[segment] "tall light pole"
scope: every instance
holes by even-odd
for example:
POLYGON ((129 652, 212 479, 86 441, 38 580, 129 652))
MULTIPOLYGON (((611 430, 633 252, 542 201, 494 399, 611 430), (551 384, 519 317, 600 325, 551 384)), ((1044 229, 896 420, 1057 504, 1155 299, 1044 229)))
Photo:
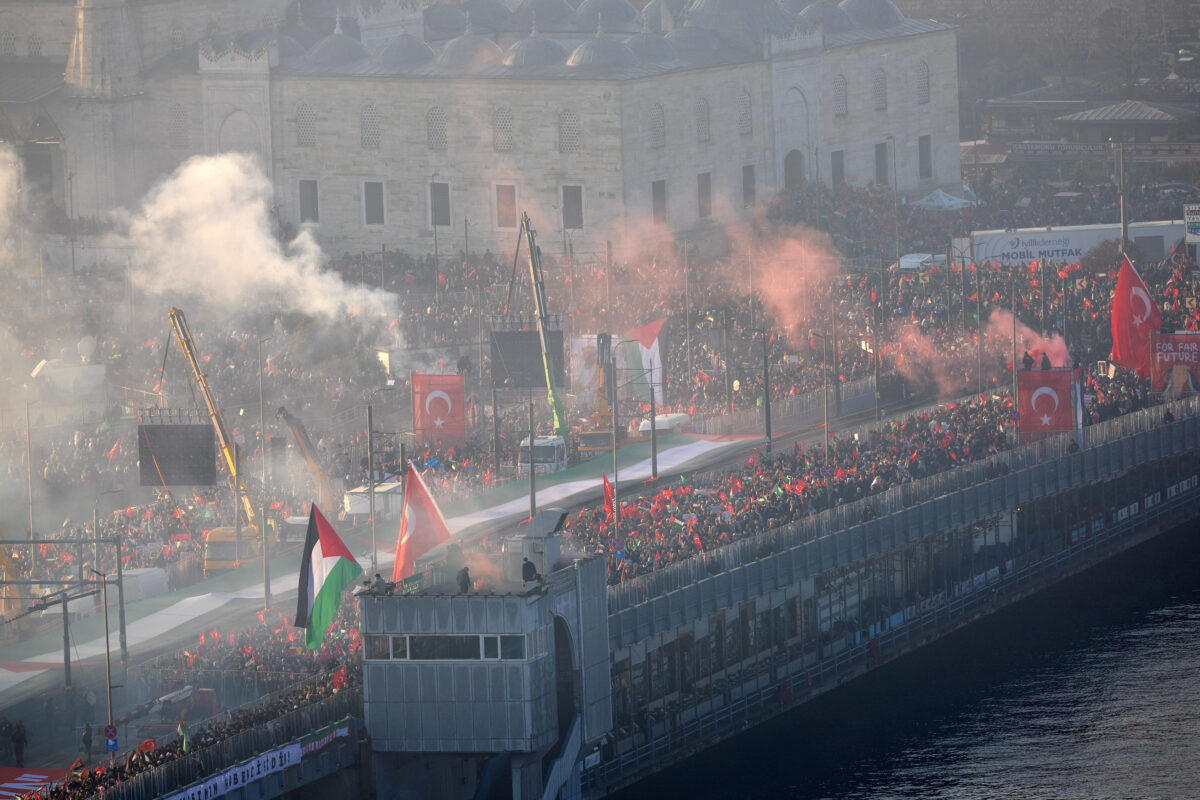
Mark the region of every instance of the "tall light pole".
MULTIPOLYGON (((123 583, 121 574, 122 566, 121 540, 118 534, 116 538, 116 567, 118 576, 119 630, 119 639, 121 654, 121 660, 123 667, 127 664, 128 658, 123 583)), ((101 565, 100 539, 98 506, 101 498, 108 495, 121 493, 125 489, 111 489, 103 491, 96 496, 93 507, 94 566, 99 569, 101 565)))
MULTIPOLYGON (((109 622, 107 596, 107 575, 93 568, 92 573, 100 577, 102 589, 102 602, 104 606, 106 674, 107 702, 107 723, 110 727, 113 723, 112 690, 110 645, 109 622)), ((115 760, 115 754, 109 757, 115 760)))
POLYGON ((270 547, 266 512, 267 508, 267 450, 265 428, 266 422, 264 406, 262 344, 272 337, 260 337, 256 340, 257 350, 259 408, 260 413, 259 430, 259 440, 261 460, 260 533, 262 544, 264 592, 264 609, 271 607, 270 572, 269 562, 270 554, 270 547))
POLYGON ((372 575, 377 569, 377 558, 375 510, 374 452, 373 447, 373 413, 371 404, 376 394, 380 392, 393 390, 395 387, 394 380, 389 379, 386 385, 373 390, 368 394, 366 408, 367 440, 368 470, 369 516, 370 521, 372 550, 371 555, 371 561, 372 575))
POLYGON ((897 166, 896 141, 894 135, 889 135, 885 138, 891 143, 891 153, 893 208, 893 232, 894 254, 894 263, 899 264, 900 254, 900 248, 898 226, 899 210, 897 166))
POLYGON ((831 505, 830 500, 831 495, 830 488, 831 480, 829 458, 830 437, 829 402, 829 376, 827 358, 827 349, 828 339, 824 333, 810 331, 811 335, 822 338, 823 407, 824 413, 823 475, 825 480, 826 496, 826 505, 828 509, 831 505))
MULTIPOLYGON (((26 399, 26 444, 27 478, 28 518, 29 533, 28 538, 33 539, 35 534, 34 505, 32 491, 32 460, 31 437, 30 406, 38 401, 26 399)), ((38 551, 35 546, 31 551, 31 564, 36 564, 38 551)))

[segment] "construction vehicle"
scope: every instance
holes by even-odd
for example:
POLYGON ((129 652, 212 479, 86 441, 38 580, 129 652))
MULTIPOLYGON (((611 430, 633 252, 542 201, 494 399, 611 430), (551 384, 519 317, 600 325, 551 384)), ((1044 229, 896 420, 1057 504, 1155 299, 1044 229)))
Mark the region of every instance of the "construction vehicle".
POLYGON ((237 568, 256 559, 261 553, 262 541, 254 505, 244 484, 240 478, 241 460, 239 452, 201 369, 193 338, 182 310, 171 307, 168 316, 172 330, 203 397, 226 469, 227 479, 235 501, 236 525, 218 527, 209 531, 205 539, 204 575, 237 568))
POLYGON ((316 450, 301 420, 283 407, 279 407, 276 417, 284 420, 298 448, 305 459, 306 467, 311 474, 316 485, 316 490, 318 507, 331 511, 340 505, 333 484, 317 459, 316 450))

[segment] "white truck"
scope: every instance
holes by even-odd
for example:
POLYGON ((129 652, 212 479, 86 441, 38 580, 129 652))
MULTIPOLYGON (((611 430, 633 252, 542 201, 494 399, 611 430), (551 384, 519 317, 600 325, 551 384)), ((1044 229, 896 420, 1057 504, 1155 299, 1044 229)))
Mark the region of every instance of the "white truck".
MULTIPOLYGON (((992 261, 1006 264, 1027 263, 1033 260, 1049 260, 1053 262, 1077 262, 1092 248, 1104 241, 1120 238, 1120 224, 1106 224, 1001 230, 975 231, 971 233, 972 253, 961 252, 957 238, 954 247, 956 259, 971 259, 977 264, 992 261)), ((1169 221, 1128 223, 1128 235, 1147 261, 1158 261, 1169 257, 1173 247, 1184 237, 1184 225, 1181 221, 1169 221)))

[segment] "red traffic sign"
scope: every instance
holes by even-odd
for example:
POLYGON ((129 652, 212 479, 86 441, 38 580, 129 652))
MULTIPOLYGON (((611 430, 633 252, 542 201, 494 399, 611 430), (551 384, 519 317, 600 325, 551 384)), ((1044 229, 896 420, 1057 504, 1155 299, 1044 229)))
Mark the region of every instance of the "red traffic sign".
POLYGON ((114 739, 117 737, 117 729, 115 725, 110 724, 105 726, 104 730, 104 734, 105 738, 114 739))

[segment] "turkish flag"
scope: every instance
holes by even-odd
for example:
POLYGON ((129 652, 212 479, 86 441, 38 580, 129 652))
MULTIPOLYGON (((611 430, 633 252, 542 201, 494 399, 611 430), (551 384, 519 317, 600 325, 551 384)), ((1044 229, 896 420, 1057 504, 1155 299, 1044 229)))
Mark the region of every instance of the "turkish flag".
POLYGON ((602 473, 603 483, 603 496, 606 514, 605 518, 607 523, 611 523, 614 513, 614 496, 612 487, 606 473, 602 473))
POLYGON ((439 440, 446 444, 466 444, 466 425, 464 380, 462 375, 438 375, 414 373, 412 377, 412 411, 415 433, 419 442, 435 442, 439 440))
POLYGON ((1027 370, 1018 373, 1019 413, 1018 427, 1021 442, 1034 441, 1054 433, 1073 430, 1075 426, 1073 372, 1069 367, 1049 370, 1027 370))
POLYGON ((446 522, 419 473, 410 467, 405 480, 404 504, 392 577, 397 582, 413 574, 413 565, 416 559, 432 548, 448 540, 451 535, 446 522))
POLYGON ((1151 333, 1158 331, 1162 324, 1161 312, 1151 298, 1147 288, 1127 257, 1125 256, 1119 273, 1113 300, 1111 320, 1113 344, 1110 360, 1114 363, 1134 370, 1142 377, 1149 376, 1151 369, 1151 333))

